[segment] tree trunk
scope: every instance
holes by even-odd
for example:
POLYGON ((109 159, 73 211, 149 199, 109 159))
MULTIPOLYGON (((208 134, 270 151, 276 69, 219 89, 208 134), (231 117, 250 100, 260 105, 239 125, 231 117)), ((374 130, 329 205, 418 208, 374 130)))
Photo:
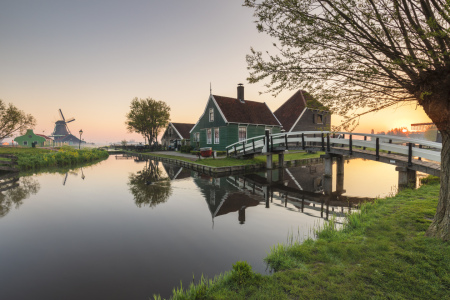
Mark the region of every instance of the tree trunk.
POLYGON ((432 223, 426 232, 426 236, 431 236, 436 237, 442 239, 446 241, 450 240, 450 195, 449 191, 450 183, 450 131, 446 130, 441 131, 442 139, 441 165, 440 188, 439 202, 438 203, 437 210, 432 223))

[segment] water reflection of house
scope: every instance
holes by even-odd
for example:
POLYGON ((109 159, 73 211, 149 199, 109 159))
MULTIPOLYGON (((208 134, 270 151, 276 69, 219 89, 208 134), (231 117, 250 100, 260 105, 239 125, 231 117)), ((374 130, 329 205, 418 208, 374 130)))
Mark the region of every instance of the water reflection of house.
POLYGON ((191 176, 191 170, 175 165, 162 162, 163 168, 164 166, 165 171, 170 179, 170 180, 183 179, 190 178, 191 176))
POLYGON ((293 188, 297 188, 301 190, 313 192, 319 192, 323 191, 323 177, 325 173, 325 169, 324 164, 316 164, 314 165, 310 165, 298 167, 290 168, 285 168, 283 177, 285 185, 293 188))
POLYGON ((254 195, 250 193, 240 190, 239 187, 232 183, 232 180, 228 177, 216 178, 204 176, 201 175, 193 180, 199 188, 206 201, 213 220, 214 222, 214 218, 220 216, 235 212, 238 212, 238 220, 240 224, 245 224, 245 212, 246 208, 256 206, 260 203, 260 196, 254 195))

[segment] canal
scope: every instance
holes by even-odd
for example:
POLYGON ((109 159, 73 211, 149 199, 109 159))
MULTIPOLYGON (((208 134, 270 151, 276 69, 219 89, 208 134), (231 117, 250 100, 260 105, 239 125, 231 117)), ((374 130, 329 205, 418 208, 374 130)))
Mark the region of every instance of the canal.
POLYGON ((216 178, 161 162, 145 161, 123 156, 111 156, 106 160, 92 166, 72 170, 66 173, 42 173, 20 177, 11 189, 4 189, 0 195, 0 299, 149 299, 154 294, 170 297, 172 288, 181 284, 187 287, 194 277, 196 282, 202 275, 210 277, 230 270, 233 263, 239 260, 249 261, 255 271, 266 274, 271 272, 263 260, 272 246, 286 241, 289 233, 303 240, 330 215, 335 214, 341 223, 343 214, 356 207, 359 197, 378 197, 395 193, 397 174, 394 166, 358 159, 350 160, 345 164, 344 193, 330 200, 320 196, 323 190, 323 165, 308 165, 277 171, 269 175, 265 172, 240 176, 227 176, 216 178))

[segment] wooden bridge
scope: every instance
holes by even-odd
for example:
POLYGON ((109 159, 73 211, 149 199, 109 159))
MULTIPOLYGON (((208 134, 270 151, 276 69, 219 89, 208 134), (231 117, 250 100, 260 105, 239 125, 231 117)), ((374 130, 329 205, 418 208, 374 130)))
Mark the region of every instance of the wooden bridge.
POLYGON ((431 175, 440 176, 440 165, 442 144, 423 140, 396 136, 342 132, 316 131, 295 132, 275 134, 270 134, 266 130, 266 135, 252 138, 227 146, 227 156, 246 157, 256 155, 267 155, 267 169, 273 169, 272 156, 275 154, 279 155, 279 166, 283 165, 285 152, 289 150, 323 151, 325 155, 327 173, 331 174, 331 163, 327 168, 327 159, 337 158, 340 163, 343 156, 351 156, 383 162, 397 166, 396 170, 400 172, 399 185, 402 185, 411 180, 417 170, 431 175))

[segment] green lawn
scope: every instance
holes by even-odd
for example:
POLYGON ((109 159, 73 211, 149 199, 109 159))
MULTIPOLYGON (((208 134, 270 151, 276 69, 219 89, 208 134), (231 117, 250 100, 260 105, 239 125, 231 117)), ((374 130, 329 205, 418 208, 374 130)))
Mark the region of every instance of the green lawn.
MULTIPOLYGON (((246 165, 250 165, 261 164, 266 162, 266 155, 261 155, 251 159, 239 159, 228 157, 215 159, 211 158, 196 160, 195 163, 207 166, 214 167, 225 167, 246 165)), ((291 153, 285 154, 285 161, 298 160, 304 159, 315 158, 320 157, 321 154, 324 154, 324 152, 311 153, 301 152, 297 152, 295 153, 291 153)), ((194 161, 188 158, 173 155, 159 154, 154 154, 149 151, 148 155, 179 160, 181 161, 194 162, 194 161)), ((278 163, 278 155, 273 155, 273 161, 278 163)))
POLYGON ((309 239, 302 243, 291 241, 283 245, 275 245, 265 260, 277 271, 272 276, 263 276, 249 272, 244 263, 234 265, 233 270, 213 280, 204 280, 199 284, 190 287, 187 291, 174 290, 174 299, 450 299, 450 243, 423 236, 436 210, 439 191, 439 185, 433 181, 417 190, 403 190, 396 196, 363 205, 360 213, 349 214, 344 230, 335 231, 331 223, 319 232, 316 240, 309 239))

